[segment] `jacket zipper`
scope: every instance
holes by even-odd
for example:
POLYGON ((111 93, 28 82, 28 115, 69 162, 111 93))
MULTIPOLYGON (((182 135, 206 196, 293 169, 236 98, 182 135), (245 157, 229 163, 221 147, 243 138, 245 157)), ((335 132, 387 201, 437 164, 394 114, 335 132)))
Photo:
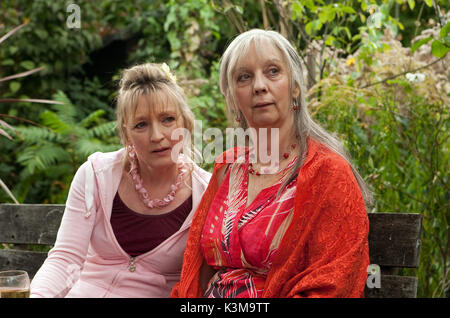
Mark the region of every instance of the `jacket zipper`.
POLYGON ((128 268, 130 272, 134 272, 136 268, 134 261, 135 261, 135 257, 130 257, 129 263, 129 267, 128 268))

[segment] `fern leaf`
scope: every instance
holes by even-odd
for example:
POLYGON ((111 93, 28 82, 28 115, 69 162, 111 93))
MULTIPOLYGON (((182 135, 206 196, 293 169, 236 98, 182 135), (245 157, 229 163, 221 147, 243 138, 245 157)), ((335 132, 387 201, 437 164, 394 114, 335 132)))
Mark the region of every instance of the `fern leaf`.
POLYGON ((95 137, 102 138, 112 136, 116 134, 116 124, 115 120, 110 122, 104 123, 90 129, 88 135, 91 137, 95 137))
POLYGON ((44 141, 58 141, 58 135, 53 131, 47 128, 31 126, 32 127, 16 127, 16 130, 22 135, 24 140, 26 144, 31 144, 40 143, 44 141))
POLYGON ((81 139, 77 141, 76 145, 77 153, 82 157, 87 157, 93 153, 101 150, 101 145, 102 145, 100 140, 91 138, 92 139, 81 139))
POLYGON ((65 120, 61 118, 55 113, 50 110, 47 110, 41 113, 42 123, 46 126, 52 129, 56 132, 64 134, 71 130, 71 126, 67 124, 65 120))
POLYGON ((91 124, 96 121, 103 116, 106 112, 103 110, 97 110, 90 114, 79 123, 83 126, 81 127, 87 127, 91 124))
POLYGON ((61 120, 66 123, 70 125, 74 125, 76 121, 76 118, 77 112, 75 107, 69 99, 65 94, 64 92, 60 91, 56 92, 58 93, 53 94, 53 99, 57 101, 62 103, 63 104, 58 104, 52 105, 52 107, 55 111, 60 119, 61 120))
POLYGON ((70 155, 64 148, 48 143, 44 145, 27 147, 17 158, 17 162, 21 163, 23 165, 28 169, 30 174, 33 174, 40 171, 44 171, 50 168, 60 162, 70 161, 70 155))

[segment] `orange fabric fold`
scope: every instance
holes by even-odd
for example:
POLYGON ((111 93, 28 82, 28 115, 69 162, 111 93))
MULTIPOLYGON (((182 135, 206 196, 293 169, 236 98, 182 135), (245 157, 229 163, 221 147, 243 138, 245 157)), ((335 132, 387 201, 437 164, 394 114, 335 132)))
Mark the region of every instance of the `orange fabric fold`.
MULTIPOLYGON (((297 187, 294 204, 294 213, 291 223, 284 236, 265 283, 263 297, 364 297, 364 290, 369 262, 368 237, 369 226, 367 213, 360 189, 349 165, 344 159, 313 139, 309 138, 307 158, 297 177, 297 187)), ((225 163, 221 160, 217 160, 210 183, 195 213, 185 251, 180 281, 174 286, 171 296, 185 298, 203 297, 200 284, 199 273, 204 260, 201 252, 200 241, 202 230, 211 204, 218 189, 217 172, 225 163)), ((232 151, 236 159, 237 148, 227 151, 218 158, 222 159, 232 151)))

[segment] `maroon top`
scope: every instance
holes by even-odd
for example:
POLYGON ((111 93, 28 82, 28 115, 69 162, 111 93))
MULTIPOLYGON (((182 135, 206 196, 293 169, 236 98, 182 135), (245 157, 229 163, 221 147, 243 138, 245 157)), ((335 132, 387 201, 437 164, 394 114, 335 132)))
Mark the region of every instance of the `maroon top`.
POLYGON ((181 226, 192 209, 192 195, 180 205, 172 211, 158 215, 146 215, 138 213, 132 210, 125 205, 117 192, 114 198, 111 217, 110 221, 116 238, 118 242, 125 252, 134 257, 147 252, 153 249, 180 229, 181 226))

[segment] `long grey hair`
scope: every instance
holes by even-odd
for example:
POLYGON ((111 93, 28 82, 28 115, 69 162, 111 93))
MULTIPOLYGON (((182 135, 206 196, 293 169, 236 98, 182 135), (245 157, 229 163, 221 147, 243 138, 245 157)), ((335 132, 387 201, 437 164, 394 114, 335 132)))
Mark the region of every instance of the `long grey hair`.
POLYGON ((238 109, 234 93, 233 73, 241 58, 245 55, 252 44, 262 52, 266 43, 271 43, 280 50, 287 64, 290 74, 290 90, 291 100, 294 101, 293 95, 294 89, 298 89, 300 93, 295 99, 296 104, 298 105, 298 110, 294 112, 294 128, 296 137, 300 147, 296 148, 299 152, 297 161, 291 173, 282 185, 278 194, 295 178, 298 168, 302 167, 306 159, 308 149, 307 138, 310 137, 318 141, 330 149, 344 158, 350 166, 361 190, 364 201, 369 207, 373 201, 372 193, 369 188, 354 166, 351 162, 350 157, 340 140, 332 135, 313 120, 307 108, 307 104, 305 99, 306 91, 304 84, 302 64, 300 57, 294 48, 287 39, 277 32, 268 30, 254 29, 237 36, 230 44, 223 55, 220 62, 220 89, 226 100, 227 108, 229 119, 242 128, 247 129, 248 125, 243 115, 238 109))

